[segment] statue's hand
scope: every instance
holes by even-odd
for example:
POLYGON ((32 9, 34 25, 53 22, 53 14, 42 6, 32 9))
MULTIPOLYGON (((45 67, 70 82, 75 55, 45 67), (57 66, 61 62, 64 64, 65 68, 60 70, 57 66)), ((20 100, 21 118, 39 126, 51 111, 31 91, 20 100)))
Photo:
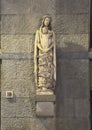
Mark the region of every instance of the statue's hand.
POLYGON ((44 51, 45 53, 48 52, 48 49, 45 49, 44 51))

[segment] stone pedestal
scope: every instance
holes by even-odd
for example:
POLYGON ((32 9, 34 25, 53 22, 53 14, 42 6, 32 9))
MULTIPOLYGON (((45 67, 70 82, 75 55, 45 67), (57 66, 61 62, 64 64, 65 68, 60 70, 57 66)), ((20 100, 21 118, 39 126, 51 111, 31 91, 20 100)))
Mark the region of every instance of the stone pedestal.
POLYGON ((36 115, 39 117, 55 117, 55 95, 37 95, 36 98, 36 115))
POLYGON ((55 116, 55 104, 52 102, 37 102, 36 109, 36 115, 39 116, 46 117, 50 117, 55 116))

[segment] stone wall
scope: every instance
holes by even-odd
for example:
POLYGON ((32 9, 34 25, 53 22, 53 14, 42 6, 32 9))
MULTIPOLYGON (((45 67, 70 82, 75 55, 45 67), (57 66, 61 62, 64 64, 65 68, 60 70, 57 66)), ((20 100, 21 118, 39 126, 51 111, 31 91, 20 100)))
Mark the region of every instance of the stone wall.
POLYGON ((2 54, 1 77, 1 130, 62 130, 90 130, 90 123, 89 118, 90 114, 89 91, 89 60, 86 56, 89 46, 89 1, 87 0, 27 0, 1 0, 1 44, 2 54), (34 71, 33 60, 33 56, 34 40, 35 32, 39 26, 40 20, 43 15, 49 13, 52 17, 53 21, 52 25, 54 30, 56 34, 57 56, 57 76, 56 99, 56 118, 51 117, 47 117, 40 118, 36 117, 36 109, 35 102, 36 98, 35 93, 34 76, 33 69, 34 71), (14 93, 14 98, 10 100, 6 98, 5 92, 11 89, 14 93))

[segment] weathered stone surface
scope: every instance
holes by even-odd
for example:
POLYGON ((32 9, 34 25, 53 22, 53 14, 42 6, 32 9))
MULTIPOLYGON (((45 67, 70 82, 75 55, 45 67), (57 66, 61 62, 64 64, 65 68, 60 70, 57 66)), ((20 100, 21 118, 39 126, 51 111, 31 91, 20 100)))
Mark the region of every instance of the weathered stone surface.
POLYGON ((20 130, 27 130, 25 129, 30 130, 56 130, 55 127, 55 119, 53 118, 47 118, 49 119, 45 118, 44 119, 42 118, 2 118, 2 124, 1 129, 4 130, 17 130, 15 129, 20 130))
MULTIPOLYGON (((0 97, 1 95, 1 80, 0 81, 0 97)), ((1 74, 0 73, 0 77, 1 79, 1 74)))
POLYGON ((2 97, 5 97, 5 92, 8 91, 14 90, 14 92, 15 96, 20 97, 29 97, 33 94, 35 93, 34 79, 34 75, 33 70, 34 72, 33 66, 33 62, 32 62, 29 60, 15 60, 17 61, 11 60, 3 60, 2 63, 2 72, 1 70, 2 75, 1 79, 2 83, 2 97))
MULTIPOLYGON (((72 52, 66 51, 61 51, 60 47, 59 49, 58 47, 56 51, 57 51, 56 55, 57 54, 58 61, 60 59, 72 59, 73 60, 80 59, 78 60, 82 59, 86 59, 90 58, 91 60, 92 55, 90 54, 88 53, 90 52, 84 51, 75 51, 77 52, 71 51, 72 52)), ((12 53, 2 52, 4 53, 0 53, 0 59, 5 60, 31 60, 33 64, 34 56, 33 57, 34 53, 34 52, 29 53, 31 52, 27 53, 12 53)))
POLYGON ((34 33, 36 31, 38 24, 39 19, 36 15, 36 18, 35 16, 33 17, 30 15, 2 15, 1 18, 1 33, 8 34, 17 34, 15 33, 20 34, 25 34, 34 33), (34 21, 35 18, 35 23, 34 21), (37 22, 36 20, 37 18, 37 22))
POLYGON ((1 48, 1 14, 0 16, 0 50, 1 48))
POLYGON ((2 98, 1 105, 2 112, 1 113, 1 117, 12 117, 10 118, 17 117, 15 118, 21 117, 19 118, 24 117, 34 117, 35 115, 35 104, 34 100, 30 98, 25 98, 27 97, 23 98, 19 98, 15 97, 12 99, 10 99, 2 98))
POLYGON ((90 2, 87 0, 74 0, 76 1, 71 0, 67 1, 69 0, 56 0, 56 13, 59 14, 73 14, 84 13, 88 13, 89 11, 90 6, 89 8, 90 5, 90 2))
MULTIPOLYGON (((76 59, 74 60, 70 59, 72 60, 68 59, 60 59, 62 60, 58 60, 57 63, 58 64, 57 73, 58 73, 57 78, 59 81, 59 79, 62 80, 60 79, 64 80, 67 79, 65 80, 70 79, 77 79, 75 78, 80 79, 85 79, 85 83, 88 82, 89 76, 89 60, 87 59, 88 60, 84 59, 80 59, 82 60, 76 59)), ((58 83, 60 81, 56 82, 58 83)))
POLYGON ((36 105, 36 115, 39 117, 50 117, 53 116, 51 117, 55 116, 55 104, 52 102, 37 102, 36 105))
POLYGON ((64 118, 62 119, 67 118, 65 119, 76 117, 78 119, 83 118, 87 119, 85 118, 89 118, 90 112, 90 105, 88 104, 90 104, 88 99, 87 98, 83 99, 79 98, 81 99, 77 98, 75 99, 73 98, 65 98, 61 100, 59 99, 56 104, 57 104, 56 107, 56 113, 58 118, 64 118))
POLYGON ((60 47, 60 40, 61 34, 59 33, 55 33, 55 37, 56 47, 57 51, 60 47))
POLYGON ((55 102, 56 100, 56 95, 36 95, 36 102, 55 102))
POLYGON ((89 119, 81 118, 83 119, 79 119, 75 118, 77 119, 73 118, 65 118, 61 119, 63 118, 58 118, 57 121, 57 125, 56 130, 90 130, 90 123, 89 119))
POLYGON ((1 44, 2 52, 17 53, 15 52, 19 53, 23 52, 21 53, 26 52, 33 52, 34 40, 33 41, 34 37, 33 35, 2 35, 1 38, 1 44))
POLYGON ((55 12, 55 5, 56 1, 54 0, 46 0, 48 1, 44 0, 39 0, 41 1, 36 0, 32 0, 32 12, 33 14, 36 13, 42 14, 40 13, 47 14, 54 14, 55 12))
POLYGON ((89 43, 88 45, 89 41, 89 39, 88 34, 80 34, 82 35, 78 34, 74 34, 70 35, 61 35, 60 38, 60 43, 59 44, 61 45, 57 45, 61 48, 58 48, 65 52, 71 51, 72 52, 84 51, 88 51, 89 47, 89 43))
POLYGON ((33 84, 31 80, 23 79, 18 79, 20 80, 16 79, 13 79, 15 80, 11 80, 7 81, 9 80, 5 81, 7 80, 2 80, 2 88, 3 86, 2 91, 2 97, 6 97, 6 91, 12 91, 12 89, 14 93, 14 97, 35 97, 35 89, 34 82, 33 84))
POLYGON ((26 117, 22 118, 16 118, 18 117, 14 118, 2 118, 2 122, 1 129, 4 130, 17 130, 15 129, 20 130, 27 130, 25 129, 30 130, 36 130, 35 119, 33 118, 24 118, 26 117))
POLYGON ((8 81, 12 79, 16 79, 17 71, 17 62, 13 60, 2 60, 1 72, 1 76, 2 80, 8 80, 8 81))
POLYGON ((10 78, 10 80, 13 79, 33 79, 33 70, 34 72, 33 65, 33 59, 32 61, 28 60, 15 60, 17 61, 11 60, 3 60, 2 63, 2 81, 4 79, 6 82, 8 79, 8 82, 10 78))
POLYGON ((58 60, 61 59, 65 59, 76 60, 80 59, 79 60, 83 59, 81 60, 86 59, 90 58, 89 57, 89 55, 87 51, 83 51, 77 52, 79 51, 73 52, 75 51, 67 52, 69 51, 65 52, 63 50, 61 54, 61 51, 58 47, 57 52, 57 56, 58 60))
MULTIPOLYGON (((81 98, 79 99, 84 98, 88 98, 90 94, 89 89, 89 62, 88 60, 84 60, 80 59, 82 60, 77 59, 73 60, 69 59, 62 59, 61 61, 57 61, 57 67, 58 65, 57 72, 57 80, 56 95, 57 95, 56 99, 67 98, 81 98)), ((57 100, 58 105, 61 102, 57 100)))
MULTIPOLYGON (((34 14, 30 14, 26 15, 1 15, 1 33, 4 34, 24 34, 35 33, 37 29, 41 24, 41 19, 43 15, 44 14, 38 14, 32 15, 34 14)), ((69 34, 83 34, 88 33, 89 29, 88 30, 89 19, 88 21, 89 17, 88 14, 83 14, 79 15, 81 14, 71 15, 53 15, 55 14, 51 15, 52 17, 52 25, 56 33, 69 34)))
POLYGON ((6 0, 1 0, 1 13, 4 14, 24 14, 22 13, 26 14, 31 12, 31 8, 32 4, 31 6, 31 0, 25 0, 27 1, 23 0, 16 0, 16 3, 15 0, 8 0, 10 1, 6 0))
POLYGON ((91 61, 92 57, 92 54, 91 47, 88 53, 88 57, 91 61))
MULTIPOLYGON (((35 123, 36 127, 36 130, 56 130, 56 122, 55 118, 50 117, 52 118, 47 117, 49 118, 37 118, 35 123)), ((32 128, 32 130, 33 130, 33 129, 32 128)))
POLYGON ((33 52, 29 53, 4 53, 4 52, 0 54, 0 59, 5 60, 31 60, 33 63, 33 52))
POLYGON ((56 33, 67 34, 84 34, 89 32, 89 27, 88 29, 89 21, 89 15, 87 14, 73 14, 69 15, 56 15, 54 22, 54 26, 55 30, 56 33))
POLYGON ((32 59, 32 61, 28 60, 24 60, 23 62, 23 60, 19 60, 18 62, 17 60, 17 78, 20 79, 31 79, 33 81, 32 79, 34 78, 34 64, 32 59))
POLYGON ((92 90, 92 60, 90 60, 89 64, 90 62, 90 67, 89 65, 90 69, 90 86, 92 90))
POLYGON ((55 14, 53 13, 60 14, 64 14, 79 13, 88 13, 89 7, 89 1, 85 0, 84 1, 80 0, 73 2, 73 0, 68 1, 66 0, 56 0, 58 1, 52 0, 53 1, 47 0, 49 1, 41 0, 40 1, 34 0, 28 0, 25 2, 24 0, 16 1, 16 2, 13 0, 7 1, 9 0, 1 0, 1 13, 4 14, 21 14, 25 13, 23 14, 32 13, 42 13, 42 12, 46 14, 47 13, 55 14))
POLYGON ((63 91, 62 94, 63 92, 62 96, 65 98, 88 98, 89 96, 89 83, 88 79, 77 79, 73 78, 71 79, 65 79, 64 81, 64 78, 61 82, 61 86, 63 90, 63 91))
POLYGON ((51 14, 55 13, 55 0, 49 1, 51 0, 44 1, 46 0, 39 0, 41 1, 33 0, 29 0, 25 1, 25 0, 16 1, 16 2, 13 0, 8 1, 6 0, 2 0, 1 3, 2 7, 1 5, 1 13, 4 14, 26 14, 30 13, 28 14, 33 13, 31 14, 36 13, 41 13, 46 14, 50 12, 51 14))
MULTIPOLYGON (((71 98, 65 98, 63 99, 62 97, 60 100, 59 98, 57 102, 56 103, 56 113, 57 117, 58 117, 61 118, 59 117, 64 118, 73 118, 74 116, 74 100, 71 98), (59 101, 59 102, 58 103, 58 101, 59 101)), ((61 92, 61 94, 62 94, 62 93, 61 92)), ((58 99, 58 96, 57 97, 58 99)))
POLYGON ((75 117, 80 118, 87 118, 88 117, 89 119, 90 113, 90 103, 89 99, 76 99, 75 102, 75 117))

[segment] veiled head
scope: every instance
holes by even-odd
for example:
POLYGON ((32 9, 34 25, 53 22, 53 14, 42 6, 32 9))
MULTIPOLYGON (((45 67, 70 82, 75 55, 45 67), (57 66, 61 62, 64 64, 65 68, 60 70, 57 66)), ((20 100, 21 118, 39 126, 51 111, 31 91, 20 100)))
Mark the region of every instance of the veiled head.
POLYGON ((41 27, 45 27, 45 26, 49 28, 49 30, 52 30, 51 23, 52 19, 51 19, 50 15, 47 15, 43 16, 41 27))

